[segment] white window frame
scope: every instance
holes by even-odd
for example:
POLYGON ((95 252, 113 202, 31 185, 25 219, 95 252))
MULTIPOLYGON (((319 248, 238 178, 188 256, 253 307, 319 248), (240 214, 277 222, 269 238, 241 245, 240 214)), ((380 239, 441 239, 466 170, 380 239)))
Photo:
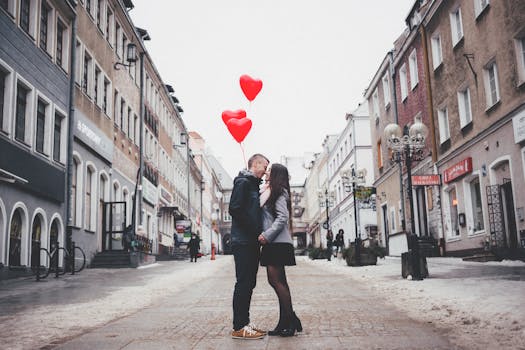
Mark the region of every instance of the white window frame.
POLYGON ((104 73, 102 84, 102 91, 101 102, 102 108, 106 116, 110 119, 112 119, 113 109, 113 100, 114 96, 113 92, 112 83, 108 76, 107 77, 104 73), (106 105, 104 109, 104 106, 104 93, 106 96, 106 105), (108 83, 106 86, 106 82, 108 83))
POLYGON ((463 39, 464 35, 463 25, 462 20, 461 8, 459 7, 455 9, 449 14, 450 20, 451 31, 452 39, 452 47, 456 47, 459 42, 463 39))
POLYGON ((8 0, 8 8, 7 12, 13 20, 15 19, 16 15, 17 6, 17 1, 15 0, 8 0))
MULTIPOLYGON (((458 202, 456 207, 459 208, 459 203, 458 190, 457 185, 453 184, 449 186, 447 186, 443 189, 444 197, 443 195, 444 209, 444 221, 446 224, 445 230, 445 234, 447 241, 452 241, 460 239, 461 233, 459 227, 459 221, 458 226, 459 231, 457 235, 453 230, 452 223, 452 214, 451 210, 452 204, 450 201, 450 194, 454 189, 456 193, 456 199, 458 202)), ((459 214, 459 209, 457 210, 459 214)))
POLYGON ((443 61, 442 42, 440 34, 434 34, 431 39, 432 57, 433 67, 435 71, 437 69, 442 65, 443 61))
POLYGON ((123 31, 122 27, 118 21, 115 21, 115 39, 116 41, 114 45, 115 52, 118 58, 123 58, 121 57, 122 47, 122 39, 123 31))
POLYGON ((29 0, 30 2, 29 26, 29 31, 27 32, 21 28, 20 22, 21 20, 21 0, 17 1, 18 13, 18 25, 22 31, 30 36, 32 40, 36 42, 37 34, 37 30, 39 27, 39 23, 38 15, 40 12, 38 6, 40 3, 39 1, 29 0))
POLYGON ((53 117, 53 105, 51 100, 37 90, 33 113, 34 117, 33 124, 34 132, 34 136, 33 149, 36 153, 49 157, 51 153, 51 144, 52 126, 51 122, 53 117), (36 150, 36 146, 37 142, 36 138, 37 136, 37 125, 38 101, 39 99, 43 101, 46 105, 45 113, 44 132, 44 144, 43 153, 36 150))
POLYGON ((385 73, 382 78, 383 97, 384 101, 385 108, 387 108, 390 104, 390 97, 391 99, 390 93, 391 95, 390 87, 390 83, 388 75, 388 73, 385 73))
POLYGON ((409 63, 410 81, 410 85, 412 90, 414 90, 417 86, 419 81, 418 76, 417 54, 417 53, 416 49, 414 49, 411 53, 409 57, 409 63))
POLYGON ((114 44, 115 36, 115 12, 113 8, 107 2, 106 9, 106 39, 111 47, 114 48, 115 42, 114 44), (107 27, 109 24, 109 28, 107 27), (108 20, 109 17, 109 22, 108 20))
MULTIPOLYGON (((67 147, 68 131, 67 126, 68 114, 64 111, 55 105, 54 104, 52 129, 53 131, 51 134, 51 145, 55 146, 54 145, 54 129, 56 114, 60 114, 62 117, 61 125, 60 144, 60 157, 59 162, 62 164, 66 164, 67 154, 67 147)), ((52 160, 53 158, 53 150, 52 148, 50 154, 52 160)))
MULTIPOLYGON (((99 177, 97 169, 94 163, 88 161, 86 164, 84 176, 85 181, 87 181, 87 172, 90 167, 92 171, 91 184, 85 183, 82 189, 86 189, 88 185, 91 188, 90 195, 91 196, 89 206, 90 204, 90 217, 85 219, 83 223, 84 229, 91 232, 94 232, 96 228, 96 204, 98 200, 99 196, 98 185, 98 177, 99 177), (85 222, 88 218, 90 222, 85 222)), ((86 204, 86 191, 84 190, 82 195, 83 201, 83 206, 87 205, 86 204)), ((86 211, 84 208, 84 214, 86 211)))
POLYGON ((485 233, 485 220, 486 216, 484 210, 484 198, 482 188, 482 180, 479 171, 475 171, 468 177, 463 180, 463 183, 465 203, 466 222, 468 230, 467 231, 469 236, 483 234, 485 233), (472 190, 471 188, 472 184, 477 178, 480 188, 480 192, 481 208, 483 228, 480 230, 476 230, 474 226, 474 204, 472 200, 472 190))
POLYGON ((476 20, 485 10, 489 6, 490 2, 489 0, 474 0, 474 4, 475 14, 476 20))
POLYGON ((444 107, 438 109, 438 119, 440 144, 442 144, 446 142, 446 141, 450 139, 450 125, 448 115, 448 108, 444 107))
POLYGON ((0 130, 8 135, 11 134, 11 125, 14 120, 12 116, 14 115, 14 106, 16 102, 13 98, 16 94, 15 73, 13 69, 6 63, 0 58, 0 68, 6 73, 4 95, 4 100, 3 121, 3 125, 0 125, 0 130))
POLYGON ((75 53, 76 57, 75 58, 76 62, 75 73, 75 81, 78 86, 81 87, 82 81, 83 57, 84 59, 84 46, 81 40, 77 37, 75 43, 75 53))
POLYGON ((522 86, 525 82, 525 32, 522 36, 515 38, 514 41, 518 71, 518 81, 517 86, 522 86))
POLYGON ((400 81, 401 101, 405 101, 408 96, 408 85, 407 70, 405 62, 400 68, 399 71, 400 81))
MULTIPOLYGON (((62 51, 61 65, 58 65, 67 73, 69 72, 70 48, 71 42, 70 44, 71 38, 71 28, 67 21, 60 16, 57 11, 56 20, 55 18, 54 37, 55 39, 53 40, 54 44, 55 53, 53 56, 56 56, 56 48, 58 44, 56 39, 58 34, 58 21, 60 20, 64 26, 63 40, 62 51)), ((58 64, 57 58, 55 57, 55 62, 58 64)))
POLYGON ((94 76, 95 72, 94 67, 95 64, 94 57, 85 46, 84 48, 82 58, 82 66, 81 71, 82 75, 81 82, 81 91, 84 92, 83 88, 84 68, 84 62, 86 55, 87 54, 90 58, 90 62, 87 68, 88 69, 87 76, 87 86, 85 94, 86 94, 88 98, 94 100, 93 98, 94 92, 94 85, 93 87, 94 80, 94 76))
POLYGON ((25 133, 23 143, 30 147, 32 146, 33 134, 32 135, 33 130, 32 126, 34 117, 35 93, 35 87, 17 73, 16 74, 15 88, 14 95, 14 108, 12 127, 12 131, 13 139, 19 142, 21 141, 16 138, 16 112, 18 84, 20 81, 29 91, 27 95, 25 117, 25 133))
POLYGON ((485 90, 487 109, 489 109, 500 101, 499 83, 497 66, 495 61, 492 61, 486 65, 483 70, 484 76, 485 90), (496 96, 494 101, 493 99, 492 94, 492 88, 490 80, 490 72, 492 68, 494 73, 495 92, 496 96))
POLYGON ((472 113, 471 96, 469 86, 457 92, 458 102, 458 107, 460 122, 461 129, 472 122, 472 113))
POLYGON ((44 2, 49 9, 48 18, 47 47, 44 51, 40 46, 40 25, 41 6, 38 13, 38 29, 37 46, 45 52, 51 57, 53 57, 55 52, 55 40, 56 34, 55 36, 56 26, 56 12, 55 8, 51 5, 49 1, 41 0, 40 7, 44 2))

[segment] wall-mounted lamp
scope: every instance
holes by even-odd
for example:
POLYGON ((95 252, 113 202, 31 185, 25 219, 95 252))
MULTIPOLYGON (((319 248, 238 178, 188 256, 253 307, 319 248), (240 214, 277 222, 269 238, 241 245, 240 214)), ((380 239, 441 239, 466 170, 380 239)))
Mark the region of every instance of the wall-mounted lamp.
POLYGON ((117 62, 113 65, 115 70, 119 70, 119 66, 130 67, 137 61, 136 49, 136 45, 133 43, 129 43, 127 46, 126 56, 126 60, 129 64, 120 63, 122 62, 117 62))

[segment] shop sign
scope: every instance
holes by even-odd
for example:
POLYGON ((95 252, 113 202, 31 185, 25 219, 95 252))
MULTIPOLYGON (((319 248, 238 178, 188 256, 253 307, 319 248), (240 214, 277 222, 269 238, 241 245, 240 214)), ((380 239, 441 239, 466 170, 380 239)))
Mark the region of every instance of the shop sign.
POLYGON ((75 124, 74 135, 92 149, 100 155, 107 160, 111 162, 113 154, 113 144, 111 140, 103 134, 101 130, 92 122, 80 113, 76 113, 75 118, 77 119, 75 124))
POLYGON ((444 183, 448 183, 468 173, 472 172, 472 159, 473 158, 469 157, 465 159, 446 169, 443 173, 443 179, 444 183))
POLYGON ((441 183, 440 175, 438 174, 432 174, 428 175, 416 175, 412 176, 412 185, 415 186, 425 186, 440 185, 441 183))
POLYGON ((176 232, 179 234, 184 234, 182 235, 186 238, 191 237, 191 221, 189 220, 177 220, 175 223, 176 232))
POLYGON ((515 143, 519 143, 523 141, 525 141, 525 110, 523 110, 515 116, 513 118, 513 126, 515 143))
POLYGON ((145 200, 149 203, 154 206, 157 204, 158 200, 158 196, 157 187, 144 177, 143 178, 143 185, 142 183, 143 189, 143 199, 145 200))
POLYGON ((164 199, 167 203, 171 203, 172 202, 172 198, 168 191, 162 187, 160 187, 160 192, 162 199, 164 199))

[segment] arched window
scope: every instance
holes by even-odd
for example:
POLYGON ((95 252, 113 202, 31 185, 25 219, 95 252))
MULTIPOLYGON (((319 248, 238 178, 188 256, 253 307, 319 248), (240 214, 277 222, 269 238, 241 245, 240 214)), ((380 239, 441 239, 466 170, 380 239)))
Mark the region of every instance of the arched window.
POLYGON ((77 213, 78 208, 77 203, 77 193, 78 173, 79 163, 77 159, 74 158, 73 161, 72 173, 71 192, 71 213, 72 221, 73 225, 76 225, 78 216, 77 213))
POLYGON ((91 230, 92 226, 91 224, 92 220, 92 185, 94 180, 93 173, 93 168, 87 167, 86 175, 85 190, 85 211, 84 209, 85 217, 85 228, 91 230))
POLYGON ((39 253, 41 245, 42 223, 40 215, 36 215, 34 219, 32 227, 31 244, 31 266, 34 267, 38 266, 39 260, 39 253))
POLYGON ((22 218, 21 209, 17 209, 14 213, 11 221, 10 230, 9 256, 9 266, 21 266, 21 249, 22 227, 22 218))
POLYGON ((57 219, 56 219, 54 220, 53 221, 50 230, 50 251, 52 251, 58 247, 59 229, 59 224, 57 219))

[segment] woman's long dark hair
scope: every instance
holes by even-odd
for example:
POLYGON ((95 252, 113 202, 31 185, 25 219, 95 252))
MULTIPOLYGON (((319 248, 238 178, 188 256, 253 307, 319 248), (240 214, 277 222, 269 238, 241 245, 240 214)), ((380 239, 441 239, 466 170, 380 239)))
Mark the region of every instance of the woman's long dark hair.
POLYGON ((291 208, 291 200, 290 198, 291 194, 289 182, 289 174, 287 169, 284 165, 277 163, 271 165, 269 184, 271 193, 267 203, 271 211, 274 216, 276 215, 276 210, 275 206, 277 200, 286 190, 288 195, 287 202, 287 206, 289 213, 289 220, 290 232, 292 227, 291 208))

